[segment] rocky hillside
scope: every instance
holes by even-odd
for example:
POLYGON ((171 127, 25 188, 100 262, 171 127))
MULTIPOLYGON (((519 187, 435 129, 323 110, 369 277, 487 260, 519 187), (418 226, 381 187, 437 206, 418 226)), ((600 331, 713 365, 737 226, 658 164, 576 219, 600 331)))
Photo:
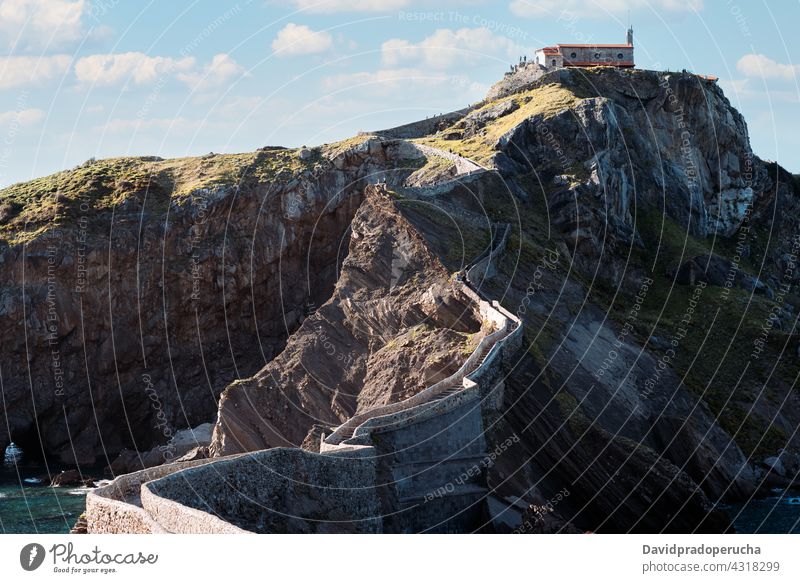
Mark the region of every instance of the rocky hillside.
POLYGON ((567 486, 579 496, 567 500, 559 511, 583 526, 619 530, 652 530, 654 513, 663 517, 674 501, 685 499, 662 525, 667 530, 711 528, 686 495, 699 487, 707 499, 696 501, 702 507, 790 484, 798 468, 796 362, 796 230, 797 180, 778 166, 761 161, 750 150, 746 125, 715 84, 687 74, 605 70, 565 70, 546 75, 511 95, 482 105, 449 127, 419 140, 470 156, 498 170, 493 183, 469 184, 469 192, 450 192, 445 207, 455 198, 480 198, 485 214, 516 222, 518 230, 502 274, 487 283, 488 293, 505 297, 506 307, 520 313, 529 325, 530 350, 510 376, 513 393, 506 418, 496 426, 499 432, 523 432, 533 463, 496 476, 498 487, 539 488, 540 502, 567 486))
POLYGON ((232 381, 255 372, 281 352, 286 340, 311 311, 330 297, 337 275, 337 267, 347 248, 350 224, 367 182, 392 170, 396 156, 377 143, 358 139, 323 150, 265 149, 252 154, 207 156, 174 161, 148 158, 90 161, 78 168, 4 190, 0 207, 0 329, 6 422, 0 424, 0 447, 12 440, 27 451, 56 456, 66 463, 109 463, 122 448, 144 450, 170 439, 175 431, 214 419, 219 392, 232 381))
POLYGON ((745 122, 716 84, 687 73, 570 69, 509 81, 479 105, 430 120, 311 150, 266 149, 258 153, 171 161, 136 159, 102 161, 1 191, 0 330, 8 435, 0 424, 0 446, 11 440, 29 449, 42 442, 46 453, 84 464, 125 447, 150 448, 181 428, 216 420, 212 455, 297 443, 313 449, 320 434, 359 411, 405 397, 397 376, 419 388, 454 369, 480 334, 482 326, 448 282, 486 247, 492 223, 510 223, 513 231, 500 268, 483 282, 481 291, 524 319, 528 347, 507 370, 503 413, 489 421, 489 441, 521 440, 491 467, 490 484, 498 495, 523 499, 549 514, 533 531, 723 531, 730 521, 717 505, 790 485, 800 469, 797 318, 798 178, 752 153, 745 122), (368 183, 386 181, 393 198, 363 196, 368 183))
POLYGON ((389 201, 371 187, 351 225, 350 248, 331 299, 306 320, 289 341, 284 351, 252 378, 238 381, 227 388, 220 401, 218 420, 211 449, 213 454, 221 455, 300 444, 318 451, 321 431, 314 431, 315 424, 328 432, 357 413, 402 400, 455 372, 480 341, 483 323, 472 302, 464 296, 448 272, 415 231, 389 201))

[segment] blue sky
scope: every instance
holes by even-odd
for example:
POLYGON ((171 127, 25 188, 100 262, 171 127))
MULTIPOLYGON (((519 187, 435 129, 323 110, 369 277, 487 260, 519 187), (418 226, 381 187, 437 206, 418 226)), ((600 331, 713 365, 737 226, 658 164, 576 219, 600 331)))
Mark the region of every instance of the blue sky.
POLYGON ((748 119, 754 152, 800 173, 800 41, 797 36, 800 1, 718 0, 465 0, 243 0, 228 2, 205 0, 164 1, 136 0, 0 0, 0 165, 0 187, 76 165, 91 157, 152 154, 168 157, 253 150, 264 145, 314 145, 456 109, 478 100, 518 56, 555 42, 623 42, 629 14, 634 27, 637 67, 686 70, 718 76, 730 100, 748 119))

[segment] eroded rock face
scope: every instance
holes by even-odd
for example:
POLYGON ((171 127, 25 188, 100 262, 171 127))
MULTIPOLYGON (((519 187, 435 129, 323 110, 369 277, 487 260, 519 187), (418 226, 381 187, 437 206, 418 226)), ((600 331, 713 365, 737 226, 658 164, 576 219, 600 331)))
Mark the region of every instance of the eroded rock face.
POLYGON ((498 163, 508 174, 535 170, 544 185, 556 185, 546 193, 553 213, 552 221, 581 253, 596 258, 600 244, 625 246, 636 243, 636 215, 651 210, 665 210, 668 216, 697 236, 730 235, 744 222, 750 205, 770 186, 764 165, 751 152, 746 123, 715 84, 686 73, 563 70, 540 79, 541 84, 557 78, 583 98, 573 107, 551 116, 538 115, 515 127, 500 139, 498 163), (557 178, 566 173, 574 179, 566 185, 557 178))
MULTIPOLYGON (((71 213, 24 245, 0 243, 0 328, 5 414, 0 427, 0 450, 13 441, 32 454, 40 452, 74 464, 110 463, 122 448, 140 451, 168 442, 177 430, 213 420, 220 391, 233 380, 253 373, 281 351, 288 335, 298 327, 314 305, 322 305, 331 295, 342 250, 346 249, 349 226, 367 182, 378 168, 384 175, 394 164, 380 143, 364 142, 301 170, 284 170, 268 176, 223 177, 219 185, 195 190, 177 200, 156 179, 144 188, 116 181, 122 202, 112 209, 96 207, 102 185, 97 180, 81 186, 71 213)), ((269 168, 269 152, 256 155, 256 162, 269 168)))
POLYGON ((547 70, 539 64, 532 62, 528 62, 523 66, 518 67, 516 71, 510 72, 500 81, 493 85, 487 95, 487 99, 498 99, 523 89, 527 86, 541 78, 545 74, 547 70))
POLYGON ((545 520, 535 520, 531 533, 551 528, 566 533, 573 528, 604 532, 722 532, 731 526, 724 513, 713 510, 717 501, 748 498, 758 487, 752 464, 702 400, 696 397, 669 366, 660 367, 658 356, 594 305, 586 305, 587 292, 580 284, 565 278, 555 262, 552 268, 537 268, 537 264, 517 264, 510 278, 501 271, 483 290, 490 296, 505 295, 504 305, 522 318, 528 329, 525 351, 507 369, 502 417, 486 432, 490 446, 516 434, 520 441, 503 454, 490 471, 489 480, 506 497, 548 501, 565 488, 569 493, 545 520), (548 526, 554 515, 564 520, 548 526))
POLYGON ((471 113, 464 118, 464 137, 470 137, 478 134, 483 127, 489 122, 494 121, 511 113, 519 109, 519 105, 512 100, 507 100, 485 109, 471 113))
MULTIPOLYGON (((376 188, 369 187, 367 197, 353 220, 350 247, 332 298, 307 319, 289 341, 284 351, 254 376, 231 384, 222 395, 212 448, 215 456, 288 445, 299 446, 316 424, 337 426, 357 412, 400 400, 455 372, 477 343, 482 323, 474 305, 451 280, 448 272, 408 222, 397 211, 390 200, 376 188)), ((314 448, 314 440, 307 440, 306 445, 314 448)))

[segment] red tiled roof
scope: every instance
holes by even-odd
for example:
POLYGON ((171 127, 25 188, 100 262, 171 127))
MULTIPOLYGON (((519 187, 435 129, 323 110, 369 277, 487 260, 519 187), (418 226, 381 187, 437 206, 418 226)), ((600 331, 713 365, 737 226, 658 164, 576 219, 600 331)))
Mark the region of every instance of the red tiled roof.
POLYGON ((559 51, 557 47, 545 47, 541 49, 539 50, 541 50, 547 55, 555 54, 559 54, 559 51))

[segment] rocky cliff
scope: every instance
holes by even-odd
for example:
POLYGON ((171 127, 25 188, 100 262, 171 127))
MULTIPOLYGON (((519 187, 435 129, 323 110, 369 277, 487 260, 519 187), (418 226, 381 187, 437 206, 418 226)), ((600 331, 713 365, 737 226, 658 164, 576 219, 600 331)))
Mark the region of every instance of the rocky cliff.
POLYGON ((797 365, 784 355, 798 346, 793 327, 797 306, 792 290, 796 284, 793 212, 775 213, 797 205, 796 179, 775 165, 763 162, 751 152, 746 125, 715 84, 687 73, 575 69, 552 72, 472 111, 459 121, 422 141, 447 147, 496 168, 501 183, 470 184, 470 194, 483 202, 482 213, 517 221, 517 232, 502 272, 486 283, 490 295, 499 296, 528 323, 530 349, 509 377, 508 414, 495 426, 501 439, 510 432, 527 434, 531 465, 507 461, 494 478, 501 491, 513 483, 544 501, 567 486, 574 495, 559 511, 584 528, 618 531, 659 529, 675 531, 723 529, 725 524, 709 510, 719 501, 740 499, 775 485, 790 485, 798 467, 796 391, 791 380, 797 365), (774 459, 788 460, 793 470, 773 471, 774 459))
POLYGON ((309 151, 269 149, 254 154, 174 161, 131 159, 101 162, 3 191, 0 311, 5 409, 11 433, 0 438, 34 448, 41 438, 45 452, 83 463, 126 446, 141 449, 167 441, 164 432, 216 420, 212 455, 290 444, 314 449, 321 435, 359 411, 401 399, 455 369, 481 334, 482 324, 450 284, 450 278, 485 249, 493 223, 511 223, 508 250, 480 287, 526 323, 526 349, 507 367, 502 412, 485 420, 490 446, 518 435, 520 443, 496 459, 487 481, 497 498, 520 500, 553 514, 539 530, 658 531, 724 531, 731 523, 718 504, 791 485, 800 467, 798 452, 797 334, 798 178, 752 154, 745 122, 715 83, 688 73, 574 69, 508 80, 479 105, 436 118, 309 151), (386 181, 394 199, 363 196, 368 184, 386 181))
POLYGON ((480 341, 483 322, 470 299, 465 297, 442 264, 390 202, 370 187, 366 198, 351 224, 350 247, 331 298, 306 320, 289 341, 284 351, 252 378, 238 381, 227 388, 220 401, 217 425, 211 449, 216 456, 300 444, 318 451, 321 431, 313 431, 314 425, 327 426, 327 433, 357 413, 406 398, 455 372, 480 341))
POLYGON ((175 431, 214 419, 219 392, 233 380, 252 374, 275 357, 306 316, 329 298, 349 235, 349 226, 367 183, 393 169, 392 154, 376 143, 360 139, 322 151, 265 149, 256 153, 177 160, 129 159, 90 161, 78 168, 4 190, 0 234, 0 335, 3 339, 2 367, 6 422, 0 424, 0 447, 12 440, 29 452, 56 456, 66 463, 109 463, 123 447, 143 451, 170 440, 175 431))

